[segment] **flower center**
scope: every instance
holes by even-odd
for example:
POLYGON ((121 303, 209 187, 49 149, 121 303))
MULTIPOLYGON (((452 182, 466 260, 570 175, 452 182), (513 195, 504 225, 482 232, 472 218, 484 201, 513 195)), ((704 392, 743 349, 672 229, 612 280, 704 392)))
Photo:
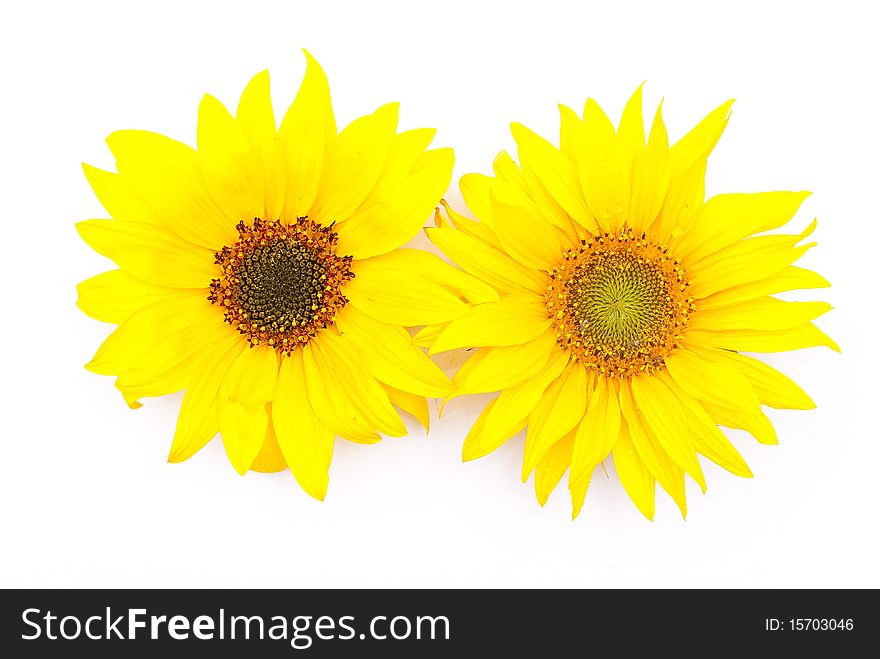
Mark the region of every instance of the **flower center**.
POLYGON ((669 256, 665 247, 647 240, 644 234, 636 236, 630 228, 616 234, 605 234, 582 240, 580 246, 563 252, 563 261, 551 271, 546 300, 547 315, 553 319, 558 343, 584 365, 612 377, 628 377, 641 372, 650 374, 664 367, 664 357, 677 347, 689 313, 694 310, 693 298, 688 297, 686 274, 678 261, 669 256))
POLYGON ((287 224, 255 218, 250 226, 241 221, 237 226, 239 241, 215 253, 216 262, 222 269, 221 276, 212 280, 208 300, 224 308, 226 321, 246 337, 251 345, 265 344, 287 354, 304 345, 321 329, 333 325, 337 311, 349 301, 341 292, 342 286, 355 275, 350 268, 352 257, 336 255, 337 234, 329 227, 321 226, 305 217, 300 217, 287 224))

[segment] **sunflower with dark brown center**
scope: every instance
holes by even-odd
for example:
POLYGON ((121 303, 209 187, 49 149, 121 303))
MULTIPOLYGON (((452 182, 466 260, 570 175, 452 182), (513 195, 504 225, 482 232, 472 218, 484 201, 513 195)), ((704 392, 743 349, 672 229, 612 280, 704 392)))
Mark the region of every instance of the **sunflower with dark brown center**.
POLYGON ((142 131, 121 131, 107 138, 119 173, 85 167, 86 175, 112 219, 83 221, 76 226, 86 242, 120 267, 80 283, 78 305, 92 317, 119 325, 86 367, 97 373, 117 376, 116 385, 133 409, 145 398, 185 390, 169 461, 186 461, 218 433, 236 471, 278 471, 288 467, 308 494, 324 499, 335 436, 366 444, 407 433, 400 413, 408 412, 428 427, 427 398, 450 393, 450 381, 411 340, 405 327, 451 321, 468 310, 456 284, 464 284, 471 302, 499 299, 492 289, 432 255, 399 248, 419 232, 449 183, 453 161, 451 149, 429 150, 433 129, 397 130, 398 106, 391 103, 337 131, 326 76, 311 56, 298 95, 278 126, 273 112, 267 72, 256 75, 244 91, 234 116, 216 98, 205 96, 198 110, 197 150, 163 136, 142 131))

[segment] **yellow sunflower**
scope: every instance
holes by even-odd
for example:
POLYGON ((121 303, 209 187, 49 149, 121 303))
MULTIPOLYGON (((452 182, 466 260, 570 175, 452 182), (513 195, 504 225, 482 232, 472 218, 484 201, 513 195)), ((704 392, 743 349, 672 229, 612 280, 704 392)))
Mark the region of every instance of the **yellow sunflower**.
POLYGON ((787 377, 744 352, 774 352, 835 343, 810 321, 831 308, 824 302, 785 302, 773 296, 787 290, 829 286, 819 274, 792 265, 812 244, 801 243, 815 229, 815 221, 800 234, 764 234, 788 222, 808 193, 722 194, 704 201, 706 161, 727 123, 731 102, 721 105, 671 148, 659 108, 646 141, 640 87, 627 104, 617 129, 593 100, 587 100, 582 117, 562 105, 559 149, 520 124, 512 124, 520 164, 502 152, 494 162, 494 176, 471 174, 461 178, 462 196, 479 221, 470 220, 447 208, 448 221, 437 214, 438 227, 427 230, 432 241, 465 271, 492 285, 501 300, 473 305, 466 314, 449 323, 425 328, 416 338, 435 353, 463 347, 479 347, 453 378, 454 395, 500 392, 483 410, 464 441, 464 460, 485 456, 527 426, 522 471, 523 482, 535 471, 536 495, 542 506, 567 470, 574 517, 580 512, 593 470, 611 454, 620 482, 642 514, 653 519, 655 483, 659 483, 686 515, 685 473, 706 490, 698 453, 737 475, 751 477, 749 468, 718 426, 748 430, 760 443, 777 443, 776 435, 762 407, 807 409, 814 406, 809 397, 787 377))
POLYGON ((84 241, 119 267, 80 283, 78 305, 91 317, 118 325, 86 367, 94 373, 117 376, 116 385, 132 408, 141 406, 138 399, 185 390, 169 459, 177 463, 192 456, 219 432, 230 461, 238 472, 291 470, 303 489, 318 500, 325 497, 334 436, 365 444, 407 433, 396 406, 429 425, 426 398, 450 393, 450 381, 412 341, 404 326, 447 322, 465 313, 468 307, 456 291, 469 290, 478 300, 498 299, 494 290, 426 252, 398 248, 418 233, 450 182, 453 158, 451 149, 426 150, 434 135, 432 128, 397 132, 398 105, 388 104, 337 132, 326 76, 309 53, 302 87, 278 128, 274 117, 266 71, 256 75, 245 89, 234 117, 214 97, 204 96, 198 111, 197 150, 161 135, 142 131, 115 132, 106 140, 115 157, 118 174, 84 166, 90 184, 112 219, 87 220, 76 225, 84 241))

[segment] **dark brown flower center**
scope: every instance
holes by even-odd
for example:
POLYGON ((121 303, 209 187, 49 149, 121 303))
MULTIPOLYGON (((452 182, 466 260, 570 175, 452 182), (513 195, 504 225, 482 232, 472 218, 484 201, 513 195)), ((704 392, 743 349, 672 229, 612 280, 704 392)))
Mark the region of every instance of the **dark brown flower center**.
POLYGON ((334 324, 337 310, 349 301, 341 292, 343 285, 355 275, 351 270, 351 256, 336 255, 337 234, 330 227, 322 226, 302 216, 287 224, 255 218, 252 224, 238 223, 239 241, 215 253, 216 262, 222 269, 221 276, 212 280, 209 300, 225 308, 225 320, 247 338, 251 345, 267 344, 287 354, 309 341, 319 330, 334 324))

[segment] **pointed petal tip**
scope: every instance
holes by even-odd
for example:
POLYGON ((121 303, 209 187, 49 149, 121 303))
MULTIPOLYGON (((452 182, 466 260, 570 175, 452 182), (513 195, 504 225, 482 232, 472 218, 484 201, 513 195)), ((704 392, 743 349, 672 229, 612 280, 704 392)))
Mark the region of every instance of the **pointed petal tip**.
POLYGON ((188 460, 191 455, 183 454, 173 446, 169 453, 166 460, 167 464, 180 464, 188 460))
POLYGON ((303 487, 304 492, 317 501, 323 503, 325 499, 327 491, 327 485, 314 489, 312 486, 307 489, 303 487))
POLYGON ((268 68, 256 72, 249 80, 248 86, 255 84, 262 81, 265 78, 268 82, 269 76, 269 72, 268 68))
POLYGON ((301 50, 305 57, 308 65, 313 63, 320 66, 315 58, 312 54, 307 48, 303 47, 301 50))
POLYGON ((480 457, 475 450, 470 450, 463 447, 462 452, 461 459, 463 463, 469 462, 474 460, 480 457))

